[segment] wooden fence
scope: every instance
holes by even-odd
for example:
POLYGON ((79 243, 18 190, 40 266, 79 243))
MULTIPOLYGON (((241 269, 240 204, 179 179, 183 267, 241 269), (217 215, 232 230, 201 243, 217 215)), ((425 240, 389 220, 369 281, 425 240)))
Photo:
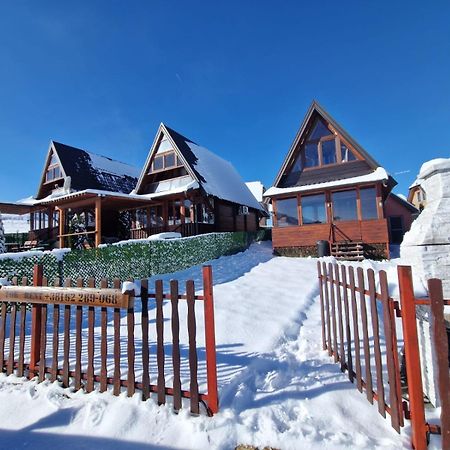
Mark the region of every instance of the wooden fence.
POLYGON ((392 427, 399 433, 405 418, 410 420, 412 433, 411 444, 417 450, 426 449, 429 433, 442 434, 442 449, 450 449, 450 395, 448 345, 444 316, 444 305, 450 305, 450 300, 443 300, 441 280, 433 279, 428 281, 429 298, 415 298, 410 266, 398 266, 400 300, 396 300, 389 295, 386 271, 378 271, 379 293, 376 288, 377 284, 375 273, 372 269, 364 270, 359 266, 355 272, 353 267, 322 262, 318 262, 322 328, 322 345, 348 375, 350 382, 356 381, 357 390, 365 392, 369 402, 377 401, 379 413, 384 417, 390 413, 392 427), (440 427, 426 423, 417 328, 416 305, 430 305, 433 324, 433 344, 437 355, 438 381, 442 411, 440 427), (400 326, 403 333, 405 372, 402 376, 399 354, 400 350, 397 332, 400 326), (401 318, 401 324, 395 318, 401 318))
MULTIPOLYGON (((70 279, 66 280, 63 288, 59 287, 59 281, 55 279, 54 287, 47 287, 47 281, 42 275, 42 266, 35 266, 33 287, 27 287, 27 279, 21 280, 22 286, 8 286, 0 289, 0 358, 1 370, 30 378, 38 377, 39 383, 48 378, 52 381, 60 380, 65 388, 72 382, 76 390, 82 388, 91 393, 96 386, 104 393, 111 384, 113 394, 118 396, 124 387, 130 397, 139 389, 142 393, 142 399, 147 400, 154 392, 160 405, 166 403, 166 396, 173 396, 173 410, 178 411, 182 406, 182 398, 189 399, 191 413, 200 414, 200 402, 204 405, 209 416, 218 411, 217 379, 212 274, 211 266, 203 266, 203 295, 195 295, 194 280, 187 280, 184 294, 180 294, 178 280, 170 280, 170 292, 164 292, 162 280, 156 280, 154 292, 150 292, 147 279, 141 280, 141 297, 135 297, 133 292, 122 293, 119 280, 113 280, 114 289, 108 289, 108 280, 102 280, 101 289, 95 289, 94 279, 88 280, 88 286, 84 288, 82 279, 77 280, 75 289, 70 279), (199 393, 198 368, 197 327, 198 313, 195 305, 203 302, 204 337, 207 393, 199 393), (171 342, 171 353, 166 352, 167 344, 164 339, 165 321, 163 306, 169 303, 171 308, 170 322, 171 342), (187 357, 182 361, 180 350, 180 324, 185 325, 188 341, 185 346, 187 357), (180 300, 187 303, 182 309, 187 315, 180 323, 180 300), (188 389, 182 389, 181 368, 183 363, 186 367, 183 373, 188 389), (121 322, 126 322, 126 336, 121 336, 121 322), (135 325, 135 312, 140 320, 140 328, 135 325), (154 313, 155 321, 149 319, 149 311, 154 313), (169 378, 173 379, 171 385, 165 382, 169 378), (141 376, 136 376, 136 366, 141 376), (136 343, 140 351, 140 356, 136 350, 136 343)), ((14 279, 13 284, 17 285, 19 280, 14 279)))

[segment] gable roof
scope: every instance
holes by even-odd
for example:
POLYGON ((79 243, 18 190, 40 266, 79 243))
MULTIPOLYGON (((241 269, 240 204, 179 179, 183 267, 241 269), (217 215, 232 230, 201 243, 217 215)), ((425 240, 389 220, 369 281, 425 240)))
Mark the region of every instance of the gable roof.
POLYGON ((45 173, 51 157, 52 151, 54 151, 60 163, 64 178, 71 177, 70 189, 75 191, 79 191, 87 189, 93 189, 113 192, 130 193, 135 187, 140 171, 138 168, 122 162, 84 150, 54 141, 51 141, 49 150, 38 194, 38 199, 42 189, 42 185, 45 181, 45 173))
POLYGON ((176 153, 183 163, 187 171, 204 192, 215 197, 241 205, 244 205, 255 209, 262 210, 262 208, 246 185, 241 177, 231 163, 223 159, 206 148, 199 145, 162 123, 161 123, 150 151, 137 185, 136 192, 138 193, 145 175, 148 171, 153 157, 157 150, 158 144, 163 134, 171 143, 176 153))
MULTIPOLYGON (((345 140, 364 158, 367 169, 359 174, 362 176, 376 170, 380 165, 370 154, 349 135, 346 131, 315 99, 311 104, 294 139, 282 165, 275 179, 273 186, 274 187, 278 188, 281 180, 292 159, 293 158, 298 147, 305 138, 308 131, 308 127, 314 115, 317 115, 321 117, 345 140)), ((324 182, 331 181, 346 177, 344 173, 338 178, 336 173, 334 179, 322 179, 319 181, 324 182)), ((389 181, 395 185, 397 183, 389 175, 389 181)), ((314 182, 310 182, 307 184, 314 184, 314 182)), ((320 170, 327 170, 324 168, 320 170)))
POLYGON ((392 199, 405 207, 413 213, 418 213, 419 211, 414 205, 407 200, 407 198, 400 194, 397 194, 393 192, 391 192, 388 197, 392 198, 392 199))

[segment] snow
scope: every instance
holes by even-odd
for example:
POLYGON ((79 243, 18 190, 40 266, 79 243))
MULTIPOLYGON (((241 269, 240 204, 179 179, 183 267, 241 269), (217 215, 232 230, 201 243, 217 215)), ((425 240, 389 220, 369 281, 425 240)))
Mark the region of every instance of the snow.
POLYGON ((91 161, 91 166, 95 169, 101 172, 105 172, 113 175, 122 176, 126 175, 135 178, 139 178, 140 174, 140 169, 125 163, 118 161, 112 159, 107 157, 95 154, 96 153, 86 152, 89 156, 91 161))
POLYGON ((12 233, 10 234, 17 233, 26 233, 30 231, 30 220, 28 214, 24 215, 10 214, 2 214, 2 218, 4 227, 5 234, 12 233))
POLYGON ((182 237, 181 233, 175 232, 162 232, 164 233, 160 233, 153 235, 150 236, 146 239, 151 240, 161 240, 174 239, 178 239, 182 238, 182 237))
POLYGON ((422 179, 428 177, 437 171, 450 171, 450 158, 437 158, 432 160, 425 162, 421 167, 418 178, 422 179))
POLYGON ((263 197, 264 191, 265 189, 263 184, 259 181, 255 181, 253 182, 247 182, 245 183, 246 185, 259 203, 263 202, 263 197))
POLYGON ((450 158, 435 158, 437 159, 430 160, 422 164, 421 168, 418 175, 416 179, 408 188, 411 189, 422 184, 424 178, 426 178, 438 170, 445 171, 450 171, 450 158))
POLYGON ((354 184, 377 181, 387 180, 389 176, 385 169, 379 166, 375 171, 369 174, 355 177, 347 178, 326 182, 286 188, 271 187, 264 193, 264 197, 268 197, 280 194, 301 192, 311 190, 312 188, 316 189, 329 188, 354 184))
POLYGON ((19 261, 24 258, 28 258, 37 256, 50 255, 54 256, 58 261, 62 261, 65 253, 72 251, 70 248, 65 248, 61 249, 45 250, 46 251, 39 250, 32 250, 21 252, 12 252, 8 253, 0 254, 0 260, 4 260, 7 259, 12 260, 19 261))
MULTIPOLYGON (((213 271, 220 412, 212 418, 190 416, 186 402, 180 414, 173 413, 170 399, 166 406, 158 406, 154 397, 142 403, 139 392, 129 399, 125 393, 118 397, 96 391, 89 394, 62 388, 58 383, 28 381, 12 376, 0 375, 0 421, 1 443, 11 448, 28 447, 47 449, 50 441, 53 446, 66 448, 155 449, 232 449, 239 444, 249 444, 261 447, 268 446, 283 449, 356 449, 409 448, 408 427, 399 436, 390 426, 389 417, 385 420, 378 414, 377 405, 371 405, 321 348, 321 332, 316 265, 317 259, 273 257, 270 243, 258 243, 241 253, 212 261, 213 271)), ((196 266, 183 271, 162 276, 166 290, 170 279, 178 279, 181 287, 186 279, 194 279, 197 289, 201 286, 201 268, 196 266)), ((388 269, 391 292, 395 292, 395 262, 362 262, 363 266, 388 269)), ((200 349, 203 344, 203 324, 199 314, 197 339, 200 349)), ((205 372, 200 360, 200 389, 204 390, 205 372)), ((126 337, 126 318, 122 317, 122 334, 126 337)), ((140 328, 140 314, 136 312, 136 333, 140 328)), ((180 318, 185 317, 184 303, 180 303, 180 318)), ((163 313, 168 317, 171 310, 166 302, 163 313)), ((186 333, 182 329, 180 340, 185 343, 186 333)), ((152 309, 149 323, 154 323, 154 313, 152 309)), ((148 283, 153 286, 155 278, 151 278, 148 283)), ((139 334, 135 344, 139 346, 139 334)))
POLYGON ((262 208, 231 163, 221 158, 207 149, 194 143, 189 141, 185 141, 186 143, 197 158, 196 162, 191 164, 204 180, 204 181, 199 180, 202 186, 206 192, 221 199, 230 201, 241 205, 245 205, 261 211, 262 208))

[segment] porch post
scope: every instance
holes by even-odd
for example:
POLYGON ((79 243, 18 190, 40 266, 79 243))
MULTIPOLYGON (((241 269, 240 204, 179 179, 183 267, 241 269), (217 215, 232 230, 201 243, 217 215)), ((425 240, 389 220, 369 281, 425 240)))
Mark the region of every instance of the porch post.
POLYGON ((64 248, 64 239, 63 235, 65 234, 66 211, 65 209, 61 207, 62 208, 57 208, 59 211, 59 248, 64 248))
POLYGON ((102 223, 101 216, 101 204, 102 198, 98 196, 95 200, 95 247, 98 247, 101 243, 101 232, 102 228, 101 227, 102 223))

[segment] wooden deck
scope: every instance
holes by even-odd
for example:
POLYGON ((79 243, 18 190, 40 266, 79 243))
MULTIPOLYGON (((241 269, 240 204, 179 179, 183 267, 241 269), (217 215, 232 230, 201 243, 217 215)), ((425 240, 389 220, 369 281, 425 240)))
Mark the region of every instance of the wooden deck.
POLYGON ((300 247, 315 246, 318 240, 324 240, 337 242, 344 241, 359 241, 368 244, 373 244, 378 243, 387 244, 389 241, 388 227, 386 219, 373 219, 375 220, 335 222, 334 237, 330 236, 330 224, 310 224, 301 226, 275 227, 272 230, 273 248, 292 247, 300 247))

